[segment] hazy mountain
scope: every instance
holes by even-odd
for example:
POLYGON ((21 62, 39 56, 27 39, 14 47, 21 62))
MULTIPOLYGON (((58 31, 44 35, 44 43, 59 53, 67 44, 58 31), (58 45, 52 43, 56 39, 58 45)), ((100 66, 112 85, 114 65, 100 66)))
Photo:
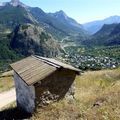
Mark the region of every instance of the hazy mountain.
POLYGON ((83 44, 89 46, 109 46, 120 45, 120 24, 111 24, 109 25, 105 25, 96 33, 87 40, 83 41, 83 44))
POLYGON ((96 37, 103 36, 108 36, 115 28, 118 24, 104 24, 102 28, 92 36, 96 37))
POLYGON ((76 22, 78 21, 76 21, 72 18, 68 17, 66 13, 64 11, 60 10, 60 11, 54 13, 50 13, 48 14, 56 18, 60 21, 69 25, 70 26, 77 27, 75 28, 83 29, 83 26, 80 24, 76 22))
POLYGON ((30 9, 31 13, 36 19, 40 24, 42 26, 43 26, 46 31, 49 32, 57 38, 62 40, 64 38, 67 36, 74 36, 74 37, 78 35, 79 34, 86 35, 86 31, 84 30, 80 24, 79 24, 73 19, 69 17, 62 11, 61 11, 54 13, 49 13, 47 14, 39 8, 37 6, 36 8, 32 8, 30 9))
POLYGON ((104 24, 111 24, 116 23, 120 23, 120 16, 113 16, 109 17, 105 19, 91 22, 83 24, 84 28, 90 33, 93 34, 100 30, 104 24))

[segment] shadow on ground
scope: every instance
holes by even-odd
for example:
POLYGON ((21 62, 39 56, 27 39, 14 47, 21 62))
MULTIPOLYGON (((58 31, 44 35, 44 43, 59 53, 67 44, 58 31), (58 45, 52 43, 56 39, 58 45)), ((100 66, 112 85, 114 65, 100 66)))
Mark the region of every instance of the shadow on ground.
POLYGON ((0 120, 17 120, 28 119, 32 116, 31 115, 25 112, 24 112, 16 107, 14 108, 9 109, 1 111, 0 112, 0 120))

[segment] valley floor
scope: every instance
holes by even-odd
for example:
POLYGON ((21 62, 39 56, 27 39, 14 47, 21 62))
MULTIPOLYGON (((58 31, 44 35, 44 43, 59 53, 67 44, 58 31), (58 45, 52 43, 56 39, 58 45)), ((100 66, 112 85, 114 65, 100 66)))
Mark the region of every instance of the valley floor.
MULTIPOLYGON (((87 72, 83 73, 81 76, 77 76, 76 81, 76 89, 75 100, 63 100, 42 108, 37 108, 36 112, 33 115, 30 119, 33 120, 120 120, 120 68, 112 70, 106 70, 87 72)), ((11 117, 11 114, 15 114, 16 113, 11 113, 11 109, 16 109, 14 105, 10 105, 13 107, 9 107, 2 112, 0 112, 0 118, 5 118, 9 115, 7 115, 8 113, 11 117), (8 112, 10 109, 10 113, 8 112)), ((20 117, 18 113, 18 118, 20 117)))

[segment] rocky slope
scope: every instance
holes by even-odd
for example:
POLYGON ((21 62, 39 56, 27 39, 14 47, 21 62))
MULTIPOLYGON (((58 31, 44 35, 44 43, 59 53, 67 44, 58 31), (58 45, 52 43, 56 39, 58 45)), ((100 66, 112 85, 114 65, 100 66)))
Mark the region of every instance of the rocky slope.
POLYGON ((12 50, 13 48, 16 52, 26 56, 29 55, 33 54, 37 54, 43 56, 50 57, 54 57, 58 55, 59 55, 62 50, 60 46, 54 39, 51 35, 46 33, 43 29, 38 26, 37 26, 30 24, 24 24, 26 25, 21 25, 17 26, 11 35, 11 44, 12 50))

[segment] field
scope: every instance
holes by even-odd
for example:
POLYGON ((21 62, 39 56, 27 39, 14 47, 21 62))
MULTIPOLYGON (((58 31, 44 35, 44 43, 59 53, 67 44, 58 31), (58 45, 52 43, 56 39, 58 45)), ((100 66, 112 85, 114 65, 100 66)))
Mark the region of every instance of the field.
MULTIPOLYGON (((34 113, 32 117, 29 118, 32 120, 120 120, 120 68, 112 70, 111 70, 91 71, 93 72, 89 71, 84 73, 83 72, 81 76, 77 76, 76 81, 76 89, 75 100, 65 100, 65 99, 45 107, 41 108, 37 108, 36 112, 34 113)), ((15 105, 12 109, 12 107, 8 107, 2 112, 0 112, 0 114, 1 118, 5 118, 8 116, 14 116, 13 118, 20 117, 19 114, 15 112, 15 105), (15 115, 18 115, 18 116, 15 117, 15 115)))

